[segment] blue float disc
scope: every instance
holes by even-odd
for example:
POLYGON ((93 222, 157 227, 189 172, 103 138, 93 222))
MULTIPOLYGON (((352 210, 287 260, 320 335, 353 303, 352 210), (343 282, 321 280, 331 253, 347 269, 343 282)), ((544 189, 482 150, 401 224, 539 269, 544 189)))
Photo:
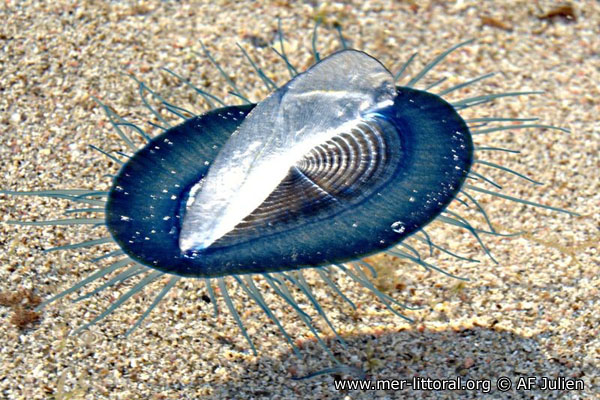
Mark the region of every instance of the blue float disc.
POLYGON ((398 86, 393 104, 380 110, 358 129, 340 135, 308 153, 306 157, 288 172, 287 176, 267 200, 230 233, 195 255, 184 254, 179 247, 179 238, 190 192, 206 174, 222 147, 255 105, 224 107, 191 119, 154 138, 122 167, 109 193, 106 221, 112 236, 129 256, 143 264, 162 271, 182 276, 209 277, 290 270, 353 260, 391 247, 435 219, 456 196, 471 166, 473 159, 473 144, 467 126, 451 105, 434 94, 398 86))

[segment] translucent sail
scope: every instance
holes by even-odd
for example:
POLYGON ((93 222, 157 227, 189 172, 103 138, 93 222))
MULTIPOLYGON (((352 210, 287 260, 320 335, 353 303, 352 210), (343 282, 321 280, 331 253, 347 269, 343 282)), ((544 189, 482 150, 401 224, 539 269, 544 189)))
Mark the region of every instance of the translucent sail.
POLYGON ((223 147, 188 202, 178 245, 182 252, 201 251, 229 232, 264 201, 284 179, 292 167, 311 149, 359 123, 369 113, 392 104, 395 92, 393 75, 377 60, 360 51, 346 50, 334 54, 293 79, 256 106, 223 147))

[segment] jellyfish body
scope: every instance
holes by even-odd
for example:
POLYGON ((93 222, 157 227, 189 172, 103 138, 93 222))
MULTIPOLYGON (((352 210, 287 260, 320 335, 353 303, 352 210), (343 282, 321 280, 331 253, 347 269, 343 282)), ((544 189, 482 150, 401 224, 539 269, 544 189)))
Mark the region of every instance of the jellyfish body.
MULTIPOLYGON (((107 282, 75 299, 81 300, 143 273, 143 277, 101 314, 74 332, 79 332, 107 316, 134 295, 165 274, 171 277, 127 334, 136 329, 181 277, 203 278, 216 314, 215 281, 226 305, 253 351, 257 353, 229 294, 225 280, 231 277, 274 323, 298 356, 299 350, 269 307, 251 276, 261 276, 271 290, 294 310, 334 361, 338 362, 315 328, 310 317, 297 302, 288 284, 297 288, 343 343, 302 275, 302 268, 313 267, 326 284, 350 306, 356 307, 324 270, 333 266, 373 293, 394 315, 410 320, 394 306, 411 309, 374 286, 362 269, 376 270, 361 258, 381 251, 457 278, 422 259, 418 251, 404 241, 410 237, 463 261, 477 261, 456 254, 434 243, 424 229, 433 219, 469 231, 493 261, 479 234, 500 235, 472 193, 481 193, 528 205, 574 214, 573 212, 517 198, 465 182, 465 178, 502 188, 471 167, 477 164, 499 169, 534 183, 539 183, 511 169, 478 159, 474 154, 490 151, 510 151, 502 148, 473 145, 472 136, 510 129, 539 128, 569 130, 530 122, 537 119, 489 117, 463 120, 457 111, 504 97, 534 94, 539 92, 512 92, 476 96, 449 103, 442 97, 494 75, 483 75, 433 94, 428 91, 442 80, 420 91, 413 87, 448 54, 472 41, 466 41, 443 51, 403 86, 394 85, 415 57, 411 57, 395 76, 370 55, 354 50, 343 50, 322 60, 313 47, 316 64, 300 75, 282 53, 293 80, 278 89, 244 52, 266 85, 275 89, 262 103, 231 106, 195 87, 210 104, 215 98, 224 106, 184 121, 154 137, 121 118, 99 101, 120 137, 135 153, 125 161, 114 155, 91 146, 122 166, 107 193, 81 189, 25 192, 0 191, 5 194, 56 197, 93 207, 69 210, 69 213, 104 213, 103 218, 77 218, 52 221, 8 221, 20 225, 105 224, 111 236, 52 248, 46 251, 74 249, 115 242, 121 247, 95 260, 118 256, 117 260, 43 302, 37 310, 107 276, 107 282), (486 220, 489 230, 474 227, 457 212, 447 208, 455 200, 465 206, 474 206, 486 220), (139 151, 122 128, 129 127, 149 142, 139 151), (512 124, 473 129, 467 123, 485 125, 504 121, 512 124)), ((138 80, 141 95, 148 91, 170 111, 181 117, 180 108, 168 103, 138 80)), ((244 97, 205 50, 239 97, 244 97)), ((169 123, 143 99, 152 113, 165 124, 169 123)))
POLYGON ((116 177, 108 198, 106 220, 112 236, 130 257, 147 266, 182 276, 209 277, 283 271, 350 261, 389 248, 430 222, 450 203, 460 188, 472 164, 473 146, 468 128, 454 108, 438 96, 408 88, 395 87, 392 75, 376 60, 362 52, 346 50, 326 58, 273 93, 258 105, 237 106, 218 109, 192 119, 157 136, 126 163, 116 177))

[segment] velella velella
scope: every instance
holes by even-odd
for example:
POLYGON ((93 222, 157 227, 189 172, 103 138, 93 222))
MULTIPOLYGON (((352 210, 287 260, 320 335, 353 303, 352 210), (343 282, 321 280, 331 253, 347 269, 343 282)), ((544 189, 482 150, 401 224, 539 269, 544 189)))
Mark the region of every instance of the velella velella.
MULTIPOLYGON (((317 333, 285 282, 297 288, 329 323, 301 273, 292 273, 306 267, 316 268, 325 282, 339 295, 348 301, 326 274, 331 264, 371 291, 391 310, 403 304, 373 286, 363 269, 372 270, 362 257, 382 250, 414 262, 422 267, 437 269, 424 261, 402 240, 419 232, 431 244, 423 228, 435 218, 470 231, 478 239, 481 231, 445 208, 461 192, 479 208, 468 192, 479 191, 538 206, 464 182, 468 178, 486 181, 484 176, 471 170, 475 150, 471 135, 505 127, 474 130, 457 114, 460 109, 488 102, 497 97, 526 94, 519 92, 480 96, 449 104, 442 96, 489 76, 488 74, 435 94, 414 88, 421 78, 448 54, 466 41, 441 54, 403 86, 395 86, 396 77, 372 57, 356 50, 343 50, 320 61, 256 105, 224 106, 188 120, 152 138, 142 132, 149 142, 125 161, 107 153, 123 165, 108 193, 89 191, 48 191, 27 194, 59 197, 100 207, 97 213, 106 213, 104 218, 76 219, 61 223, 105 224, 112 236, 59 248, 78 248, 115 241, 121 249, 111 254, 124 257, 47 301, 43 305, 75 292, 97 279, 111 276, 104 284, 81 297, 87 297, 120 282, 145 274, 133 288, 85 327, 100 320, 149 283, 168 273, 173 276, 131 330, 135 329, 181 277, 205 278, 208 292, 216 305, 212 284, 217 284, 226 304, 254 349, 228 294, 224 279, 231 276, 275 323, 293 348, 293 342, 270 310, 250 275, 261 275, 276 294, 295 311, 317 337, 317 333)), ((524 121, 516 118, 485 118, 471 123, 524 121)), ((127 126, 136 131, 105 108, 118 129, 127 126)), ((519 127, 546 127, 538 124, 524 124, 519 127)))
POLYGON ((451 200, 461 185, 472 162, 472 145, 466 125, 449 104, 428 94, 408 89, 395 91, 392 75, 379 62, 362 52, 346 50, 326 58, 273 93, 255 107, 236 107, 221 109, 197 118, 156 138, 128 161, 117 177, 107 203, 107 225, 114 238, 129 255, 144 264, 183 276, 207 277, 282 271, 348 261, 390 247, 434 218, 451 200))

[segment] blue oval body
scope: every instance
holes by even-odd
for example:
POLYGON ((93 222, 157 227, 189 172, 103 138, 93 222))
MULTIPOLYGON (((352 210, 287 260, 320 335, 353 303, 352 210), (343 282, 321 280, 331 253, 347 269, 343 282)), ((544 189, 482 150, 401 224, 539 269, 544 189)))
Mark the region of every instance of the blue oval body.
POLYGON ((375 253, 395 245, 437 217, 455 197, 462 185, 473 162, 473 144, 468 127, 452 106, 439 96, 411 88, 397 87, 393 104, 378 111, 367 126, 330 140, 327 145, 315 149, 293 169, 268 199, 229 234, 205 249, 190 255, 180 250, 179 238, 190 192, 207 173, 211 164, 223 146, 255 105, 224 107, 190 119, 156 137, 128 160, 114 180, 106 206, 106 223, 113 238, 130 257, 149 267, 180 276, 213 277, 241 274, 283 271, 345 262, 375 253))

